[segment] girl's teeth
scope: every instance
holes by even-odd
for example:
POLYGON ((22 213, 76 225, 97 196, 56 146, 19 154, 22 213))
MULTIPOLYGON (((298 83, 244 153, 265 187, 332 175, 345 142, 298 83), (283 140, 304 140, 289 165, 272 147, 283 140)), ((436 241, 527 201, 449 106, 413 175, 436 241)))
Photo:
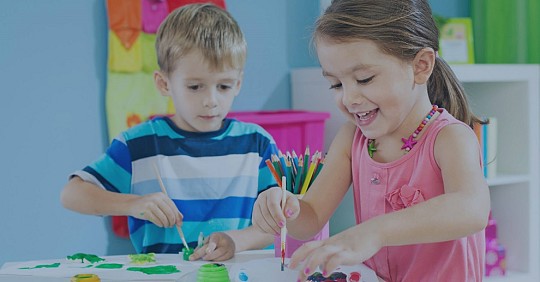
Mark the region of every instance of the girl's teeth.
POLYGON ((369 112, 361 113, 362 114, 357 114, 357 116, 361 119, 365 119, 371 112, 370 110, 369 112))

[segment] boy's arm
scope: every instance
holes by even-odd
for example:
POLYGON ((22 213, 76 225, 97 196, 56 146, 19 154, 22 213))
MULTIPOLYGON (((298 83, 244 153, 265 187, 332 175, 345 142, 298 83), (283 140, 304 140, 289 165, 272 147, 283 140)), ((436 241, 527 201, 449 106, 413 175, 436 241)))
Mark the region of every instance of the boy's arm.
POLYGON ((173 202, 168 196, 161 192, 141 196, 137 195, 117 193, 108 191, 92 183, 87 182, 76 176, 75 176, 67 184, 61 194, 61 202, 65 208, 84 214, 99 215, 122 215, 131 216, 139 219, 151 221, 158 226, 163 227, 169 227, 175 225, 181 226, 183 217, 173 202))
POLYGON ((274 242, 274 236, 263 232, 252 225, 244 229, 238 230, 231 230, 224 232, 231 237, 235 244, 235 251, 239 252, 247 250, 262 249, 268 246, 274 242))
POLYGON ((92 183, 82 180, 79 176, 75 176, 68 181, 61 194, 61 202, 65 208, 84 214, 99 215, 131 215, 129 211, 131 202, 140 196, 129 194, 122 194, 108 191, 92 183))

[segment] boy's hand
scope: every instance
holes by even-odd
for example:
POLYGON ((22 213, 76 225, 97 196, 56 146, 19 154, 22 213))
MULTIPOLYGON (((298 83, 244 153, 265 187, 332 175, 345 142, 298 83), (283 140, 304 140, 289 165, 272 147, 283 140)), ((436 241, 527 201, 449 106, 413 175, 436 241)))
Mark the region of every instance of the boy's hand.
POLYGON ((289 192, 286 192, 286 206, 282 209, 281 205, 282 191, 280 187, 273 187, 264 192, 259 195, 254 205, 254 208, 252 216, 253 225, 264 232, 273 235, 279 235, 281 227, 285 225, 286 220, 293 220, 298 216, 300 209, 299 199, 293 194, 289 192))
POLYGON ((150 221, 160 227, 171 227, 175 225, 181 226, 183 217, 174 203, 167 195, 161 192, 149 194, 135 198, 130 204, 130 215, 136 218, 150 221))
POLYGON ((235 253, 235 243, 233 239, 227 234, 223 232, 216 232, 207 237, 202 247, 197 248, 194 253, 190 256, 189 260, 192 261, 200 259, 208 261, 222 261, 227 260, 233 257, 235 253))

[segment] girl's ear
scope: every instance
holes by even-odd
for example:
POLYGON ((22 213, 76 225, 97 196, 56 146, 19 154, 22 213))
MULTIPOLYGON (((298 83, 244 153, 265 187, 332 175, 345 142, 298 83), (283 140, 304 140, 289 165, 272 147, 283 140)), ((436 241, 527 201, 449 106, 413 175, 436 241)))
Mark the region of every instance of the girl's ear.
POLYGON ((164 96, 169 96, 168 80, 167 76, 160 71, 155 71, 154 74, 154 82, 156 87, 163 97, 164 96))
POLYGON ((426 84, 428 81, 431 75, 435 65, 436 57, 435 51, 431 48, 422 48, 416 55, 413 62, 414 75, 414 79, 416 84, 426 84))

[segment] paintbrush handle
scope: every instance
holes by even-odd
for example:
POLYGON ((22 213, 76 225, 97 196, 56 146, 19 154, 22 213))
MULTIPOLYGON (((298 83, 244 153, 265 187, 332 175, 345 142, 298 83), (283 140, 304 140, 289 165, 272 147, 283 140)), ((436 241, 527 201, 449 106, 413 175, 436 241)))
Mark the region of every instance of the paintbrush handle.
MULTIPOLYGON (((155 163, 153 165, 154 170, 158 180, 160 186, 163 193, 168 196, 168 194, 162 180, 161 176, 157 167, 155 163)), ((184 233, 183 232, 180 226, 176 225, 176 227, 177 229, 183 244, 186 249, 188 250, 190 249, 185 239, 184 233)))

